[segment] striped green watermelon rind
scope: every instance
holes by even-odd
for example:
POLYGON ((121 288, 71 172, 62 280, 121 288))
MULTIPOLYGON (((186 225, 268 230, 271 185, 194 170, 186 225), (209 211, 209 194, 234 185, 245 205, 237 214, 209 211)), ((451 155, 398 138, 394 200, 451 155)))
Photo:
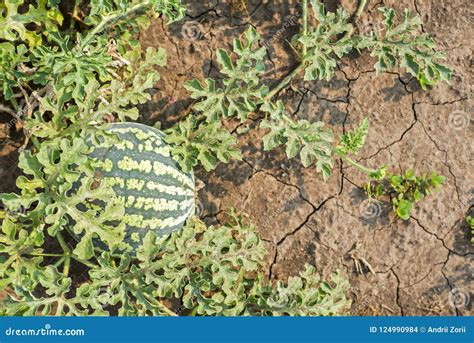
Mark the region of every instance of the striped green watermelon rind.
POLYGON ((118 136, 118 143, 108 148, 96 147, 90 155, 94 160, 94 165, 100 176, 100 182, 111 186, 119 200, 124 205, 125 211, 123 221, 126 225, 127 234, 124 241, 134 247, 138 247, 148 231, 152 230, 159 236, 167 234, 181 229, 189 217, 195 213, 195 185, 193 173, 184 173, 177 162, 172 158, 169 147, 164 140, 165 134, 154 128, 140 123, 114 123, 106 130, 118 136))

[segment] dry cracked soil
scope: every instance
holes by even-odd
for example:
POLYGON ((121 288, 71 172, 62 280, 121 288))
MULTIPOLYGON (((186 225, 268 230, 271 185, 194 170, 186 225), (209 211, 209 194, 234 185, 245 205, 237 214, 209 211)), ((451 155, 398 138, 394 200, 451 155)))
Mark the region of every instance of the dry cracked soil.
MULTIPOLYGON (((447 178, 446 184, 439 193, 432 195, 417 205, 408 221, 396 220, 388 204, 369 202, 363 191, 365 176, 339 160, 330 179, 325 183, 313 168, 306 169, 296 160, 288 160, 282 150, 264 153, 261 141, 264 132, 251 122, 248 133, 237 135, 244 160, 221 165, 212 173, 196 172, 205 185, 199 192, 202 217, 211 224, 224 221, 227 208, 236 207, 256 224, 269 252, 266 263, 268 278, 282 280, 297 273, 305 263, 314 264, 323 276, 339 268, 351 279, 352 315, 474 315, 471 301, 474 247, 470 243, 470 231, 465 220, 474 204, 473 142, 471 85, 472 81, 471 64, 472 47, 471 38, 472 2, 468 0, 369 1, 368 9, 355 23, 358 30, 376 29, 380 22, 379 6, 393 7, 400 13, 405 8, 420 15, 424 22, 423 31, 430 34, 447 56, 447 65, 453 69, 453 80, 425 91, 401 70, 376 76, 373 59, 366 54, 353 54, 339 62, 335 76, 331 81, 306 82, 296 80, 280 94, 295 118, 324 121, 337 133, 351 128, 367 116, 371 125, 366 147, 357 158, 370 167, 388 164, 397 171, 412 167, 420 171, 437 170, 447 178)), ((287 42, 299 31, 300 2, 274 0, 216 1, 186 1, 187 15, 183 21, 167 26, 159 17, 140 36, 143 46, 164 47, 168 54, 168 64, 161 72, 162 78, 152 92, 153 100, 141 108, 144 123, 153 124, 160 120, 164 127, 187 114, 192 101, 183 84, 187 79, 210 77, 221 79, 215 53, 217 48, 231 49, 232 40, 252 24, 261 36, 261 43, 268 46, 266 84, 273 85, 295 67, 297 58, 287 42)), ((6 180, 15 167, 14 155, 2 151, 2 179, 6 180)), ((329 11, 341 5, 352 14, 356 9, 356 1, 325 1, 329 11)), ((6 181, 0 191, 10 190, 12 183, 6 181)), ((237 124, 229 123, 234 130, 237 124)))

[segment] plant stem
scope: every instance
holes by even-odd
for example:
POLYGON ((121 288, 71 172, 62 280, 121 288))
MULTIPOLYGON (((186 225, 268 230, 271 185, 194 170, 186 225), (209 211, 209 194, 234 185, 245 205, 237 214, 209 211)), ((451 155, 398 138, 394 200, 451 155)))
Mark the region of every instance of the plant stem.
POLYGON ((360 17, 364 10, 367 3, 367 0, 360 0, 358 8, 356 13, 356 17, 360 17))
POLYGON ((147 300, 148 300, 156 306, 158 307, 164 312, 170 316, 178 316, 178 314, 177 314, 170 309, 164 304, 159 300, 151 297, 145 296, 147 300))
POLYGON ((70 266, 71 258, 71 251, 60 232, 56 233, 56 237, 60 245, 64 252, 64 258, 65 258, 63 271, 63 275, 66 276, 68 275, 70 266))
POLYGON ((355 161, 337 149, 333 149, 334 152, 338 154, 341 158, 341 159, 345 161, 351 165, 355 167, 361 171, 369 175, 369 174, 373 174, 377 172, 377 170, 366 167, 355 161))
POLYGON ((42 253, 29 253, 31 254, 27 254, 33 256, 50 257, 64 257, 64 254, 58 254, 42 253))
MULTIPOLYGON (((308 27, 308 20, 307 22, 308 16, 308 5, 307 0, 303 0, 303 36, 305 36, 307 35, 308 27)), ((307 48, 305 44, 303 44, 302 55, 303 60, 307 53, 307 48)))
POLYGON ((39 150, 40 148, 40 143, 37 138, 38 137, 36 137, 32 135, 31 134, 30 139, 35 147, 39 150))
POLYGON ((197 305, 192 311, 189 316, 196 316, 198 308, 197 305))
POLYGON ((63 263, 65 259, 64 255, 63 257, 62 257, 57 261, 54 263, 54 266, 57 267, 63 263))
POLYGON ((274 88, 267 94, 264 100, 266 102, 270 100, 285 87, 290 83, 295 76, 305 68, 306 64, 304 60, 288 75, 274 88))
POLYGON ((81 43, 80 47, 81 51, 94 37, 97 34, 104 30, 106 26, 118 19, 125 17, 135 12, 142 10, 150 5, 150 1, 148 0, 131 7, 122 13, 117 13, 107 16, 103 17, 102 21, 93 29, 90 31, 81 43))
POLYGON ((159 301, 159 302, 161 305, 162 310, 170 316, 178 316, 178 314, 177 314, 171 310, 165 305, 159 301))
POLYGON ((71 257, 78 262, 85 265, 90 268, 93 269, 98 269, 99 267, 99 266, 89 261, 82 259, 81 259, 77 256, 75 254, 71 254, 71 257))
POLYGON ((63 270, 63 276, 67 277, 69 273, 70 268, 71 260, 70 256, 66 256, 65 258, 63 270))

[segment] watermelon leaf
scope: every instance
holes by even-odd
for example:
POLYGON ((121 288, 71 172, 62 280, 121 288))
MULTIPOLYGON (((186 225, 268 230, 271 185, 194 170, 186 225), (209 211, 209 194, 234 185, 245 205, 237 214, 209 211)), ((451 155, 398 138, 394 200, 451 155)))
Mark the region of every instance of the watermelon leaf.
POLYGON ((199 123, 194 116, 191 115, 174 127, 166 131, 167 135, 166 140, 171 146, 172 155, 178 162, 183 170, 187 172, 191 170, 200 163, 207 172, 215 169, 218 161, 227 163, 232 159, 241 160, 241 153, 239 149, 235 147, 236 139, 221 125, 220 121, 210 123, 206 122, 199 123))
POLYGON ((268 87, 259 84, 261 75, 264 71, 264 67, 262 61, 266 51, 265 47, 258 47, 258 42, 260 37, 254 27, 250 26, 244 34, 242 38, 235 38, 233 44, 234 52, 238 57, 234 64, 228 52, 222 49, 217 49, 217 59, 221 67, 220 72, 226 76, 222 83, 222 87, 216 85, 215 81, 211 79, 206 79, 203 84, 196 79, 185 82, 185 88, 191 92, 191 98, 199 100, 193 107, 195 111, 203 113, 207 118, 207 122, 214 122, 222 118, 226 118, 236 116, 239 120, 244 121, 248 118, 249 114, 257 110, 257 105, 263 102, 263 99, 268 92, 268 87))
POLYGON ((404 12, 403 19, 398 25, 394 25, 397 17, 394 9, 381 7, 379 10, 383 13, 385 30, 382 32, 371 32, 370 36, 361 36, 356 38, 357 42, 356 49, 368 49, 373 57, 378 58, 375 67, 378 74, 388 70, 394 70, 398 62, 401 67, 405 68, 407 72, 417 79, 423 89, 436 84, 441 81, 450 81, 452 73, 450 69, 439 62, 445 59, 444 53, 434 51, 436 45, 434 40, 425 33, 420 34, 422 22, 419 15, 412 16, 407 8, 404 12))
POLYGON ((268 119, 264 119, 261 123, 261 128, 271 130, 263 137, 264 149, 268 150, 282 144, 286 145, 287 158, 291 158, 295 157, 299 154, 304 167, 309 167, 316 164, 316 170, 322 173, 324 179, 329 178, 333 166, 332 155, 332 145, 334 138, 331 130, 323 128, 324 124, 320 122, 311 123, 305 120, 294 121, 289 118, 281 101, 277 101, 277 103, 268 103, 262 106, 261 110, 268 113, 268 119))
POLYGON ((10 41, 18 41, 27 42, 30 47, 38 46, 42 43, 42 36, 36 32, 44 32, 45 35, 58 30, 63 21, 63 17, 59 9, 58 3, 53 1, 41 0, 35 2, 36 4, 29 4, 26 11, 19 8, 29 3, 21 0, 4 0, 0 7, 0 39, 10 41), (31 29, 32 25, 36 25, 35 29, 31 29))
POLYGON ((311 2, 314 15, 318 23, 316 27, 311 27, 307 33, 296 37, 298 42, 302 45, 307 52, 303 59, 306 64, 304 79, 306 81, 310 81, 318 79, 323 80, 330 80, 333 76, 336 65, 336 58, 340 58, 353 49, 353 42, 350 36, 352 34, 353 28, 349 21, 349 14, 341 8, 337 9, 336 13, 326 12, 323 4, 319 1, 313 0, 311 2))

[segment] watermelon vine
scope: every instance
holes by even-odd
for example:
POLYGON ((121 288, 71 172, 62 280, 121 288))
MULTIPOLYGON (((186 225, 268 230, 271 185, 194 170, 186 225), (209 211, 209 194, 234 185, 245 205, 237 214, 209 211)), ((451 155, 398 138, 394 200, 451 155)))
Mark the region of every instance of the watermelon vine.
POLYGON ((397 217, 408 219, 415 203, 443 185, 445 179, 434 171, 418 177, 411 169, 400 175, 391 173, 386 165, 373 169, 362 165, 353 158, 363 148, 370 125, 366 119, 353 131, 340 135, 339 140, 323 123, 292 119, 278 94, 301 74, 306 82, 332 78, 337 61, 354 49, 365 50, 378 59, 375 69, 380 73, 400 65, 416 78, 424 88, 450 79, 451 71, 442 64, 443 54, 435 51, 433 40, 424 34, 416 34, 422 21, 406 12, 398 25, 393 9, 383 9, 385 33, 366 36, 355 34, 348 13, 341 9, 334 13, 328 12, 320 1, 310 1, 315 23, 308 22, 308 1, 303 1, 303 29, 291 40, 295 51, 301 51, 301 62, 289 75, 272 87, 262 83, 266 48, 259 45, 260 37, 255 28, 249 27, 242 37, 234 39, 233 53, 220 48, 216 54, 225 80, 190 80, 185 85, 195 102, 191 111, 184 119, 164 132, 132 122, 140 118, 137 106, 151 99, 148 91, 160 77, 156 69, 166 64, 166 52, 162 49, 142 49, 134 34, 146 28, 154 17, 164 15, 169 23, 182 19, 186 11, 179 0, 95 0, 74 2, 72 9, 65 11, 60 1, 5 1, 0 7, 0 85, 2 96, 0 110, 11 115, 24 132, 19 162, 22 173, 17 180, 18 193, 1 194, 0 273, 0 292, 7 294, 1 301, 0 314, 5 315, 338 315, 347 313, 349 306, 347 278, 337 271, 323 282, 311 266, 286 282, 273 283, 266 279, 263 264, 265 250, 252 225, 231 211, 228 224, 208 227, 194 216, 194 178, 191 171, 201 164, 209 172, 219 164, 242 158, 234 135, 222 124, 228 120, 239 120, 242 126, 252 118, 268 133, 262 138, 265 151, 285 146, 287 158, 300 158, 303 167, 312 168, 325 180, 330 177, 335 159, 340 159, 368 175, 367 193, 372 197, 390 196, 397 217))

